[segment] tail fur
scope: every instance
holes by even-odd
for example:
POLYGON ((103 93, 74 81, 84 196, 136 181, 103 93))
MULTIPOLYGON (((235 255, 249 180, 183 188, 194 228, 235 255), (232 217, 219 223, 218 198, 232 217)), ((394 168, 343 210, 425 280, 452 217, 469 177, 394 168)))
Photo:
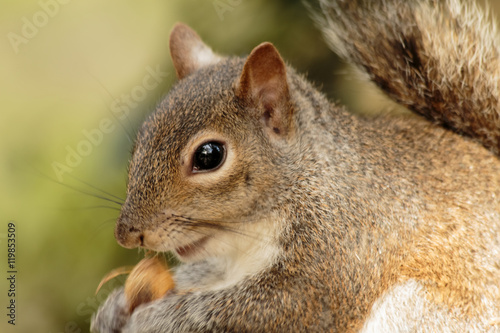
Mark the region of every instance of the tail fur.
POLYGON ((490 16, 485 13, 471 0, 447 0, 317 0, 321 9, 315 13, 328 42, 340 55, 366 72, 372 80, 392 98, 415 112, 454 130, 477 139, 486 147, 499 154, 500 146, 499 80, 500 76, 497 29, 490 16))

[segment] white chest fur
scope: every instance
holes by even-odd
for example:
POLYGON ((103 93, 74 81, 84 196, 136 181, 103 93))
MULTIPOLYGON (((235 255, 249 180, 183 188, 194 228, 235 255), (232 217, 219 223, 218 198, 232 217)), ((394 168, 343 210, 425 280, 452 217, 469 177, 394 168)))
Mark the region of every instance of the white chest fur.
POLYGON ((428 300, 425 295, 425 290, 421 284, 413 279, 407 282, 394 286, 383 295, 374 305, 370 314, 369 318, 361 331, 362 333, 393 332, 500 332, 500 326, 495 324, 495 312, 498 316, 500 309, 498 304, 485 300, 483 304, 487 311, 475 317, 462 316, 459 309, 448 309, 442 306, 437 305, 428 300))

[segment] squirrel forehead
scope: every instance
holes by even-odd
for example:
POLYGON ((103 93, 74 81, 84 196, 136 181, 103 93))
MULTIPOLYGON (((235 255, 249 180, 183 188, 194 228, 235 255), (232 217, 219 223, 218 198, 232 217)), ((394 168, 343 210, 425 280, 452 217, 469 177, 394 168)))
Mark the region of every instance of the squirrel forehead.
POLYGON ((213 116, 211 113, 216 112, 213 108, 220 104, 230 100, 234 97, 233 84, 238 79, 243 67, 243 59, 228 59, 217 64, 206 67, 199 70, 179 81, 172 89, 164 99, 152 116, 160 118, 166 117, 170 121, 177 121, 176 117, 183 118, 178 120, 187 120, 186 117, 199 120, 213 116))
POLYGON ((159 111, 163 108, 168 108, 180 102, 182 104, 197 102, 210 102, 210 100, 216 100, 221 97, 224 93, 231 92, 234 82, 239 79, 243 68, 245 59, 241 58, 227 58, 217 63, 201 68, 177 82, 160 105, 159 111))
POLYGON ((244 59, 230 58, 222 61, 217 64, 200 69, 176 83, 175 85, 155 110, 143 124, 139 133, 137 145, 145 144, 166 145, 170 142, 175 142, 177 146, 182 146, 188 138, 196 134, 202 129, 208 127, 215 127, 223 125, 222 119, 227 122, 229 117, 235 117, 235 112, 231 113, 231 104, 235 97, 233 89, 234 84, 238 79, 244 64, 244 59))

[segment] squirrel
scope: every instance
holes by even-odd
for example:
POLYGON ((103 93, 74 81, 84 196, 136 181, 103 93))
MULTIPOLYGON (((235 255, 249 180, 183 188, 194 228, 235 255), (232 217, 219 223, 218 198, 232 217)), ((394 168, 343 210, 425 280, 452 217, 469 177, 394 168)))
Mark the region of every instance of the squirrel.
POLYGON ((354 64, 395 101, 418 114, 412 118, 387 115, 368 117, 353 114, 328 99, 284 61, 272 43, 258 44, 247 57, 224 57, 213 52, 191 28, 178 22, 170 34, 170 53, 179 80, 141 127, 130 160, 127 196, 114 230, 118 243, 127 248, 140 247, 160 252, 172 251, 182 262, 174 271, 175 288, 160 299, 138 307, 130 314, 126 309, 123 287, 113 291, 92 319, 91 331, 100 332, 500 332, 500 174, 499 51, 495 26, 474 2, 454 0, 370 1, 318 0, 314 15, 329 43, 345 60, 354 64))

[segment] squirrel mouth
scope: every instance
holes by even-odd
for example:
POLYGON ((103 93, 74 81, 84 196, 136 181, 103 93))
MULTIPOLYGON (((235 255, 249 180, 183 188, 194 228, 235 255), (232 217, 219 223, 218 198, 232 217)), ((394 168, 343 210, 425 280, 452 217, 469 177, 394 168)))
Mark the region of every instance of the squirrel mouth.
POLYGON ((175 251, 180 257, 185 257, 183 258, 189 257, 193 255, 200 250, 210 237, 211 236, 206 236, 190 244, 176 248, 175 251))

